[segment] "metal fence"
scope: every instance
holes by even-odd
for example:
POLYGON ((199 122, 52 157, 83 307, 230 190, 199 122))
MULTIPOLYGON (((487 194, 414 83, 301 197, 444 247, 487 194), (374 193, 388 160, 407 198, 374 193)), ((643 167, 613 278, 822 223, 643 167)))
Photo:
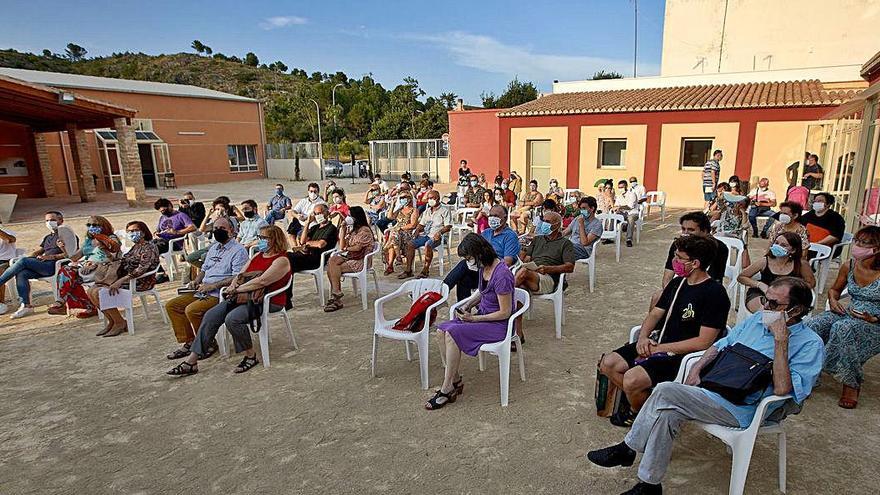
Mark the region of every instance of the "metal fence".
POLYGON ((373 173, 380 173, 384 175, 396 176, 409 171, 415 178, 426 172, 436 180, 441 176, 440 168, 448 165, 448 142, 441 139, 415 139, 413 140, 392 140, 370 141, 370 157, 373 173))
POLYGON ((296 143, 270 143, 266 144, 266 157, 269 159, 294 159, 298 153, 300 158, 307 159, 316 159, 320 157, 318 142, 300 142, 296 143))

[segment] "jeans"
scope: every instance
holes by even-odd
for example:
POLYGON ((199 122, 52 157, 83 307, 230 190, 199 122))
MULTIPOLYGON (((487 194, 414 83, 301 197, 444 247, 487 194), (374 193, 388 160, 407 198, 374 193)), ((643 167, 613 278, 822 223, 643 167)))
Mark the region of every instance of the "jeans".
POLYGON ((264 219, 269 225, 273 225, 276 220, 283 219, 285 216, 285 212, 281 210, 269 210, 264 218, 264 219))
MULTIPOLYGON (((242 352, 252 348, 251 332, 248 323, 248 305, 240 305, 232 307, 226 300, 220 302, 205 313, 192 346, 191 351, 202 357, 215 340, 218 331, 221 325, 225 324, 233 339, 236 352, 242 352)), ((270 303, 270 312, 276 312, 282 310, 282 306, 270 303)))
POLYGON ((636 222, 639 217, 638 211, 626 211, 622 213, 627 221, 626 234, 626 241, 632 242, 634 234, 636 230, 636 222))
MULTIPOLYGON (((753 236, 758 237, 757 219, 759 216, 770 217, 776 213, 769 207, 763 206, 752 206, 749 211, 748 215, 750 224, 751 224, 753 232, 753 236)), ((775 220, 772 218, 768 218, 762 230, 762 235, 766 235, 775 220)))
POLYGON ((478 272, 468 269, 466 261, 462 260, 445 276, 444 283, 451 289, 455 288, 458 302, 470 296, 472 291, 478 289, 478 272))
POLYGON ((4 285, 14 277, 16 280, 16 287, 21 304, 31 305, 29 280, 47 277, 54 275, 55 271, 55 261, 50 260, 46 261, 41 261, 34 257, 27 257, 21 259, 7 269, 0 277, 0 285, 4 285))
POLYGON ((397 222, 394 220, 386 218, 381 218, 376 222, 376 226, 380 229, 380 231, 384 233, 387 228, 397 222))

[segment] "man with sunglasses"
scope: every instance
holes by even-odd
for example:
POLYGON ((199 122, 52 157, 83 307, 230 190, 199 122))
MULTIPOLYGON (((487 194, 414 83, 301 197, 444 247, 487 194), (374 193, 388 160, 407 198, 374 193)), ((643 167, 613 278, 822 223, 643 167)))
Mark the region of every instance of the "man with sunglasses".
POLYGON ((802 279, 781 276, 771 284, 764 299, 764 310, 754 314, 709 348, 692 368, 684 383, 670 382, 660 384, 655 388, 623 442, 613 446, 589 452, 587 456, 590 461, 602 467, 632 466, 638 451, 643 453, 638 472, 639 483, 625 494, 662 494, 661 481, 670 462, 673 442, 685 422, 692 421, 735 428, 749 427, 761 398, 771 395, 791 395, 790 401, 773 403, 769 406, 765 417, 777 421, 783 417, 786 410, 798 411, 804 400, 809 396, 821 370, 824 359, 824 347, 821 339, 801 322, 802 318, 808 314, 812 305, 812 290, 802 279), (717 393, 700 387, 702 370, 714 360, 723 349, 738 343, 773 359, 772 383, 765 389, 749 395, 743 405, 733 404, 717 393), (782 406, 795 402, 794 408, 782 406))

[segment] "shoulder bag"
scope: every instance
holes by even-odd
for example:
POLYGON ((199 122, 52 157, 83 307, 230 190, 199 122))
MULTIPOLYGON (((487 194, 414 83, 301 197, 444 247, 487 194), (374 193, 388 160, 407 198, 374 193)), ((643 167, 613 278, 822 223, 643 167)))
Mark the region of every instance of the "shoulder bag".
POLYGON ((772 381, 773 360, 763 354, 741 343, 736 343, 721 350, 714 360, 701 370, 701 387, 717 393, 733 404, 746 405, 753 405, 762 399, 761 397, 749 402, 747 398, 754 393, 765 390, 772 381))
POLYGON ((109 286, 116 282, 122 275, 122 260, 115 260, 99 263, 94 270, 94 279, 95 285, 102 286, 109 286))

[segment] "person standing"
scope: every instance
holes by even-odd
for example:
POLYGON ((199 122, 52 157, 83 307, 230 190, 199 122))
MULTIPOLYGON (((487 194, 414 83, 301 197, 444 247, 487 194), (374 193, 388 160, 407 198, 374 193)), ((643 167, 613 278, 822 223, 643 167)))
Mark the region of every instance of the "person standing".
POLYGON ((769 217, 764 226, 761 233, 761 238, 767 238, 767 232, 774 222, 773 216, 775 213, 771 208, 776 206, 777 202, 775 193, 769 189, 769 180, 765 177, 760 179, 757 186, 749 192, 749 199, 751 203, 751 207, 749 211, 749 222, 752 228, 753 233, 753 237, 758 237, 757 216, 769 217))
POLYGON ((468 188, 471 172, 469 168, 467 160, 463 159, 460 162, 460 166, 458 170, 458 195, 463 197, 468 188))
POLYGON ((626 233, 626 247, 632 247, 632 241, 636 228, 636 222, 639 216, 639 198, 636 192, 628 188, 628 182, 625 180, 620 180, 618 184, 619 193, 615 200, 615 211, 625 217, 627 222, 626 233))
MULTIPOLYGON (((11 260, 15 257, 16 251, 16 234, 12 231, 4 228, 0 222, 0 276, 9 268, 11 260)), ((5 299, 5 284, 0 284, 0 314, 5 314, 8 310, 5 299)))
POLYGON ((824 176, 824 169, 818 162, 818 155, 812 153, 807 160, 803 171, 801 185, 812 191, 817 191, 821 190, 824 176))
POLYGON ((522 191, 522 179, 516 171, 511 171, 509 181, 509 187, 513 192, 516 196, 518 200, 522 191))
POLYGON ((715 190, 719 181, 720 173, 720 162, 723 158, 722 150, 718 149, 713 152, 713 158, 705 163, 702 172, 702 183, 704 199, 705 203, 704 210, 708 209, 710 204, 715 198, 715 190))

